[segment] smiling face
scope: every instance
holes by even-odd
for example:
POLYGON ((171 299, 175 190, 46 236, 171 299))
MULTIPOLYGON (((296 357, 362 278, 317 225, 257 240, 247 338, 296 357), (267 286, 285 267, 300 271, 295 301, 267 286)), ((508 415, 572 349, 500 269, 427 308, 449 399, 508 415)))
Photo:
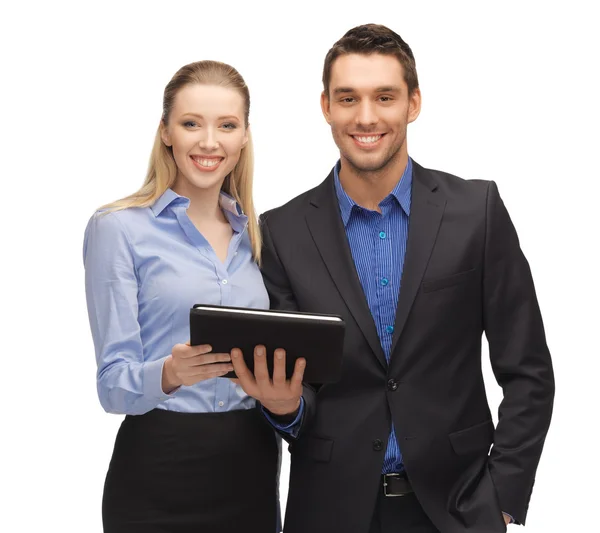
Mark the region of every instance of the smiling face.
POLYGON ((407 158, 406 136, 408 124, 416 119, 420 111, 421 98, 418 87, 410 96, 404 78, 403 67, 395 56, 376 53, 368 54, 348 54, 338 57, 332 65, 329 94, 322 93, 321 103, 324 116, 331 127, 334 140, 340 151, 342 167, 348 167, 358 174, 380 172, 406 164, 407 158))
POLYGON ((215 85, 192 84, 180 89, 175 97, 174 104, 168 118, 168 123, 161 126, 161 136, 164 143, 171 147, 178 170, 174 188, 178 193, 188 197, 194 190, 220 189, 226 177, 234 168, 240 157, 241 151, 248 141, 247 130, 244 119, 245 115, 245 107, 242 95, 236 90, 215 85))

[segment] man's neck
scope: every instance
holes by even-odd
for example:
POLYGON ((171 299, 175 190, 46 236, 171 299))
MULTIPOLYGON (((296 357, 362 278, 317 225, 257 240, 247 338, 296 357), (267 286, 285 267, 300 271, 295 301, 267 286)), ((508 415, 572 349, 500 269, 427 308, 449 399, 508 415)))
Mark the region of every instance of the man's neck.
POLYGON ((362 172, 354 167, 346 160, 342 156, 339 174, 340 182, 344 190, 353 201, 362 207, 380 212, 379 205, 394 189, 405 171, 408 160, 408 154, 402 154, 397 159, 392 161, 382 169, 375 171, 362 172))

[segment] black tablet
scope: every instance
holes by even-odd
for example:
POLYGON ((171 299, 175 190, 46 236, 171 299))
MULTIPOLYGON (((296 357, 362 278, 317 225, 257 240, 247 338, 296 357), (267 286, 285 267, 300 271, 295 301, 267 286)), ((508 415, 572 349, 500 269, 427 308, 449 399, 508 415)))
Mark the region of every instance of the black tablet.
MULTIPOLYGON (((234 348, 241 349, 248 368, 253 372, 254 364, 254 347, 261 344, 266 347, 269 372, 272 376, 274 350, 278 348, 286 349, 286 372, 288 379, 292 376, 295 362, 300 356, 306 359, 304 382, 322 384, 338 381, 341 376, 341 370, 345 325, 343 319, 336 315, 317 314, 196 304, 190 311, 190 345, 209 344, 215 353, 229 353, 234 348)), ((235 372, 231 372, 223 377, 236 377, 235 372)))

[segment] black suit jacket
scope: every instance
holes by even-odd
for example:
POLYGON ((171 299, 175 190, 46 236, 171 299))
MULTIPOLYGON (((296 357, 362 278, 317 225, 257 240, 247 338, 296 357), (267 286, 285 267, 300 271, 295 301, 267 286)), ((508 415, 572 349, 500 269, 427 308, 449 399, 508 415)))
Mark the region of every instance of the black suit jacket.
POLYGON ((501 510, 524 524, 536 470, 551 417, 554 392, 553 372, 531 274, 514 229, 494 182, 479 180, 466 181, 446 173, 426 169, 415 163, 407 249, 397 310, 390 365, 386 360, 356 271, 340 215, 332 174, 319 186, 261 217, 264 238, 262 270, 273 308, 339 314, 346 322, 343 373, 339 383, 304 387, 305 412, 297 439, 290 439, 291 471, 285 526, 286 533, 363 533, 368 531, 380 485, 381 470, 392 421, 412 485, 421 504, 438 529, 444 533, 488 533, 505 531, 501 510), (493 372, 504 393, 495 429, 487 402, 481 367, 481 338, 484 331, 488 339, 493 372))

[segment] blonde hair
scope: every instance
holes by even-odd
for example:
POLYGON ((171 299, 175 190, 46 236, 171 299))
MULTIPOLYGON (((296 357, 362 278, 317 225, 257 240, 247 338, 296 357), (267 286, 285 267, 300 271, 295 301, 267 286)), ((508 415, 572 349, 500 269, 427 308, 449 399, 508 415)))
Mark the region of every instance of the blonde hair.
MULTIPOLYGON (((248 88, 244 80, 237 70, 231 66, 221 62, 205 60, 188 64, 177 71, 164 90, 161 124, 167 125, 176 95, 183 87, 195 84, 216 85, 237 90, 244 100, 245 126, 249 125, 250 96, 248 88)), ((177 174, 177 168, 171 148, 165 145, 161 137, 161 125, 159 124, 156 134, 145 180, 141 188, 136 192, 124 198, 106 205, 102 208, 112 211, 135 207, 149 207, 155 203, 167 189, 174 185, 177 174)), ((234 198, 240 205, 248 220, 248 231, 254 260, 260 263, 261 237, 254 205, 252 191, 254 163, 252 137, 248 130, 248 141, 242 149, 239 160, 231 172, 225 179, 222 190, 234 198)))

